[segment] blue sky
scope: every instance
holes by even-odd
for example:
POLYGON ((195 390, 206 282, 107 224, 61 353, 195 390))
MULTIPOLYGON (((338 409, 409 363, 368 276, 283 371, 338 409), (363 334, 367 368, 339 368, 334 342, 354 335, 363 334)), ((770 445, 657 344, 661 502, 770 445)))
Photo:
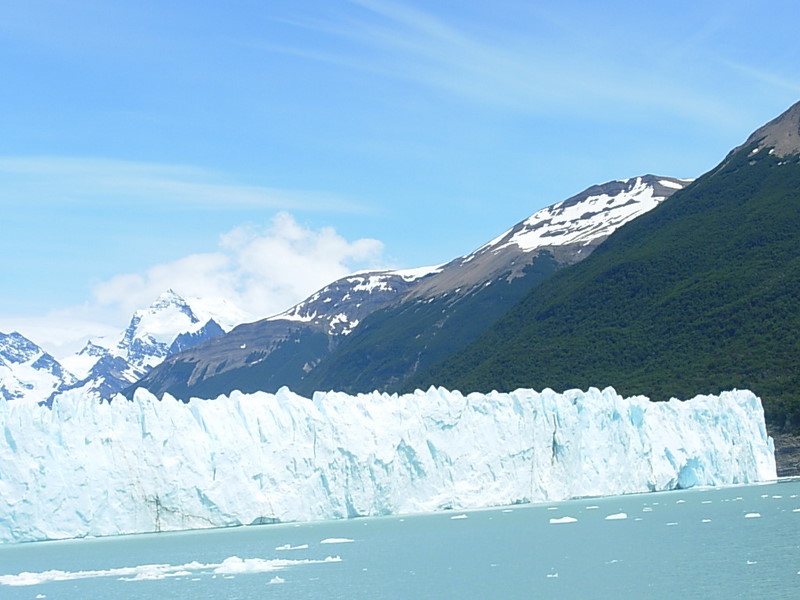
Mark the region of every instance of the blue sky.
POLYGON ((413 267, 443 262, 474 249, 528 215, 596 183, 648 173, 694 178, 714 166, 752 131, 800 99, 800 45, 796 43, 800 9, 795 0, 706 2, 470 1, 321 0, 204 2, 11 0, 0 21, 0 278, 0 332, 16 329, 57 353, 84 335, 115 331, 167 286, 187 295, 225 295, 258 318, 281 311, 334 278, 363 267, 413 267))

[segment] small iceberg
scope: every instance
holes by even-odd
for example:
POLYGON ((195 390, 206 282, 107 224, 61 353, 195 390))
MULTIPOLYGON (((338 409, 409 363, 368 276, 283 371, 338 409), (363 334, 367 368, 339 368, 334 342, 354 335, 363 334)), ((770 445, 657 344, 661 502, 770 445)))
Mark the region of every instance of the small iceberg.
POLYGON ((628 517, 627 513, 623 512, 619 512, 621 513, 612 514, 605 517, 605 520, 624 520, 628 518, 628 517))
POLYGON ((577 519, 569 516, 558 518, 551 518, 549 521, 550 524, 562 524, 573 523, 577 522, 577 519))

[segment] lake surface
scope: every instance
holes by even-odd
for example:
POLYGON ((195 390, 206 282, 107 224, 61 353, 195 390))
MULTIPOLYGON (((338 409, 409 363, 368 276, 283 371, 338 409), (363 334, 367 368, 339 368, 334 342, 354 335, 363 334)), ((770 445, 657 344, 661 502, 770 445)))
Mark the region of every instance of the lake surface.
POLYGON ((769 484, 588 499, 540 505, 524 505, 488 510, 172 533, 0 546, 0 598, 51 599, 101 598, 130 599, 345 599, 349 600, 458 599, 746 598, 800 598, 800 479, 769 484))

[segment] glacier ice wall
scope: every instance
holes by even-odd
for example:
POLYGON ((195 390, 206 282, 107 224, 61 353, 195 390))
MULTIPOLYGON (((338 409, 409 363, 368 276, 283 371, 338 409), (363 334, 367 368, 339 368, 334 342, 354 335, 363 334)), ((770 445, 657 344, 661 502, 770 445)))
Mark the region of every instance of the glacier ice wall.
POLYGON ((477 507, 705 485, 744 483, 776 478, 774 448, 766 432, 761 401, 750 392, 738 391, 655 404, 642 397, 623 399, 613 389, 564 392, 520 390, 511 393, 469 394, 433 389, 400 396, 318 393, 310 400, 283 389, 276 393, 233 394, 212 400, 193 399, 187 405, 167 396, 161 401, 142 389, 132 399, 99 404, 76 393, 65 393, 49 408, 0 400, 0 542, 23 541, 185 529, 281 521, 310 520, 477 507))

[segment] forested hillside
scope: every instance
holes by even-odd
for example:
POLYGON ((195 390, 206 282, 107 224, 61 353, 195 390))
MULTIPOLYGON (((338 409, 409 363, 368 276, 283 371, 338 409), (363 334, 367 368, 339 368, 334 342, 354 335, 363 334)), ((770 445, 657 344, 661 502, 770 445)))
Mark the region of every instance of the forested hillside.
POLYGON ((557 273, 529 293, 492 328, 464 350, 410 381, 409 387, 438 385, 472 391, 523 387, 564 389, 578 387, 613 385, 623 395, 644 394, 659 400, 733 388, 749 388, 762 397, 771 424, 800 426, 800 301, 800 157, 796 154, 781 157, 752 143, 733 152, 721 165, 655 209, 617 231, 586 260, 557 273))

